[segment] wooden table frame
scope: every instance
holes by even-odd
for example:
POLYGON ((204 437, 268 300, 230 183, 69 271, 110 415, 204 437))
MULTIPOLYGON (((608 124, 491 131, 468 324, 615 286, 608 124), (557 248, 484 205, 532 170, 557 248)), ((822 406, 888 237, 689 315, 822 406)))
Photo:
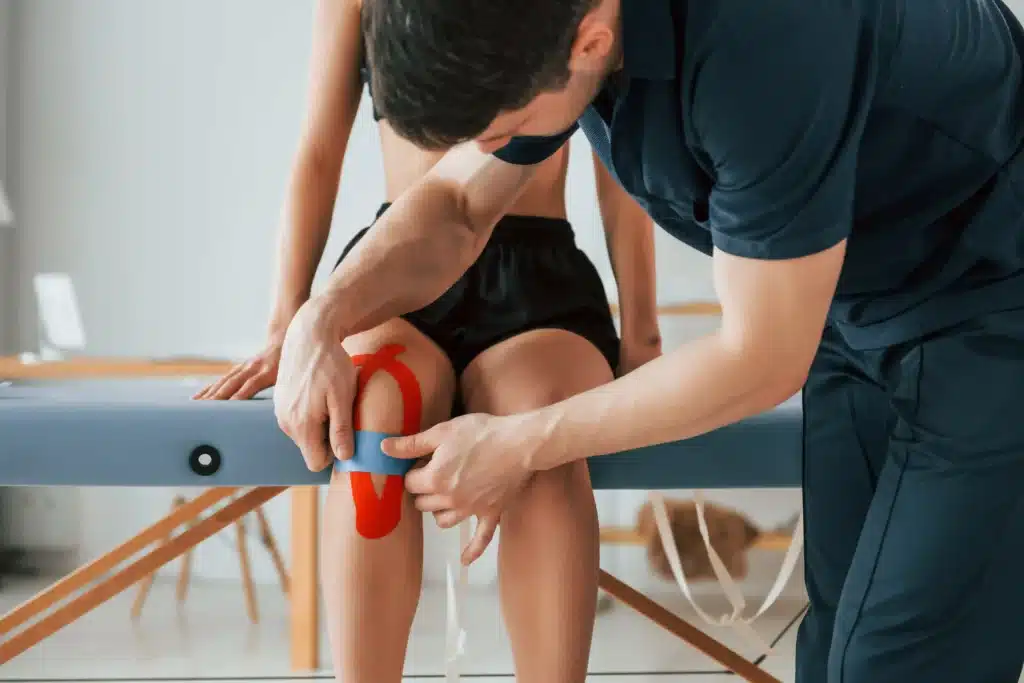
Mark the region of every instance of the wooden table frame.
MULTIPOLYGON (((262 487, 245 490, 227 487, 210 489, 177 508, 118 547, 72 573, 0 618, 0 665, 13 658, 131 586, 285 491, 289 487, 262 487), (115 573, 118 567, 153 544, 157 547, 115 573), (33 623, 14 635, 9 634, 35 619, 33 623), (71 597, 62 608, 57 604, 71 597)), ((293 672, 307 672, 319 668, 320 639, 319 563, 319 486, 291 487, 290 661, 293 672)), ((0 358, 0 380, 50 380, 204 376, 219 376, 231 366, 225 362, 190 358, 164 361, 87 359, 31 364, 0 358)), ((603 591, 751 683, 780 683, 758 666, 602 569, 598 582, 603 591)), ((659 315, 717 315, 721 311, 713 301, 659 307, 659 315)), ((637 543, 626 529, 604 529, 603 536, 607 542, 637 543)))
MULTIPOLYGON (((234 488, 213 488, 168 514, 121 545, 74 572, 0 618, 0 664, 6 662, 138 582, 283 492, 288 487, 269 487, 240 492, 234 488), (101 578, 152 545, 158 546, 136 561, 100 582, 101 578), (215 506, 233 498, 224 508, 211 513, 215 506), (192 524, 191 528, 174 537, 175 530, 192 524), (15 630, 36 619, 33 624, 12 635, 15 630), (80 592, 61 608, 58 603, 80 592), (50 616, 38 617, 56 607, 50 616)), ((290 583, 289 600, 290 664, 293 671, 302 672, 318 669, 320 646, 318 577, 319 511, 319 487, 291 487, 290 583)), ((71 380, 205 377, 223 375, 232 365, 227 361, 199 359, 103 359, 89 358, 27 364, 12 358, 0 358, 0 380, 71 380)))

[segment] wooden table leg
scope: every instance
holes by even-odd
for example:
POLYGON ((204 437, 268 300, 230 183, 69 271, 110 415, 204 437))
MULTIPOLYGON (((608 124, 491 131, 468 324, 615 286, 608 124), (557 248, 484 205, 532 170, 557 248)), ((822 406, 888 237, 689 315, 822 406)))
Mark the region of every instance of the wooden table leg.
POLYGON ((5 663, 125 590, 145 577, 255 509, 283 491, 285 487, 263 487, 247 492, 199 522, 195 526, 156 548, 115 574, 89 588, 65 605, 15 635, 0 643, 0 664, 5 663))
POLYGON ((27 601, 0 617, 0 637, 47 610, 58 602, 106 574, 150 545, 162 540, 180 526, 194 520, 210 508, 234 494, 237 489, 233 487, 206 490, 198 497, 179 506, 168 515, 116 548, 80 568, 27 601))
POLYGON ((319 597, 318 593, 319 489, 316 485, 291 488, 291 573, 289 590, 291 617, 290 621, 291 661, 292 670, 296 672, 307 672, 319 668, 319 597))
POLYGON ((610 595, 728 669, 749 683, 780 683, 780 681, 756 665, 702 631, 677 616, 668 610, 605 571, 600 570, 599 586, 610 595))

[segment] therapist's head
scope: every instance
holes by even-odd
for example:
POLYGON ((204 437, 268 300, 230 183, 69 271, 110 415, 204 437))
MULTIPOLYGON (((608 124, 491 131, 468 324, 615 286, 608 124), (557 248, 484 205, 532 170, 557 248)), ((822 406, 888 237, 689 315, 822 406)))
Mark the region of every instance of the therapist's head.
POLYGON ((363 27, 376 109, 398 133, 423 148, 443 148, 475 138, 485 148, 499 147, 511 136, 553 135, 565 130, 577 119, 596 94, 605 77, 618 65, 618 26, 619 0, 363 0, 363 27))

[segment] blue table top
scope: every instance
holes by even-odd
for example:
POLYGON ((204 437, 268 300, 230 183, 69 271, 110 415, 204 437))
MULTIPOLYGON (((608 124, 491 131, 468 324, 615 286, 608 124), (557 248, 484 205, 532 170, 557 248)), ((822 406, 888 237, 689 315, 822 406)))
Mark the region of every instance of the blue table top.
MULTIPOLYGON (((156 380, 98 380, 0 383, 0 485, 97 486, 244 486, 325 484, 330 472, 312 473, 305 468, 297 448, 277 427, 269 391, 250 401, 191 401, 190 396, 204 384, 199 380, 160 379, 156 380), (195 451, 204 447, 216 451, 220 464, 215 472, 199 473, 189 462, 195 451)), ((798 396, 775 409, 696 438, 590 459, 591 480, 596 489, 759 488, 799 487, 801 478, 802 415, 798 396)))

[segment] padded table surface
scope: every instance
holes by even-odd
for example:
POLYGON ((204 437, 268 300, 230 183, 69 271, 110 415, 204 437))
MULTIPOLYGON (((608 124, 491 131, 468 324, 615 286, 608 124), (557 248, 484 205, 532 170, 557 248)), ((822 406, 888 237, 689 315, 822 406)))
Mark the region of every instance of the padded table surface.
MULTIPOLYGON (((190 397, 202 383, 177 379, 169 380, 103 380, 0 383, 0 486, 281 486, 323 484, 329 480, 329 470, 313 474, 306 469, 298 449, 277 427, 269 391, 250 401, 192 401, 190 397), (193 465, 201 452, 219 458, 216 468, 193 465)), ((799 396, 776 409, 697 438, 591 459, 590 468, 595 489, 743 488, 799 487, 801 479, 800 463, 802 420, 799 396)))

